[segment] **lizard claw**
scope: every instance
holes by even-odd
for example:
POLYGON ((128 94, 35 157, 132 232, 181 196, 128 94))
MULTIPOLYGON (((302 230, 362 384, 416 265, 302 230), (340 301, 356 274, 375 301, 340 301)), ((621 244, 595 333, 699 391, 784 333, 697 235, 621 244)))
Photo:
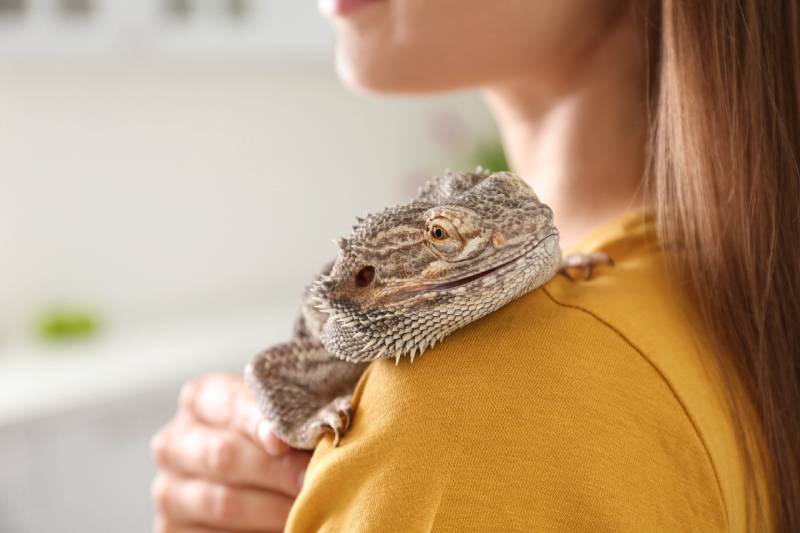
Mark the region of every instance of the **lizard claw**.
POLYGON ((331 425, 326 425, 322 427, 327 431, 333 434, 333 440, 332 447, 338 447, 340 441, 343 434, 340 429, 331 425))
POLYGON ((337 447, 343 435, 343 429, 335 422, 331 423, 327 422, 315 422, 308 427, 309 442, 310 442, 312 449, 324 433, 330 433, 333 437, 333 446, 337 447))
POLYGON ((329 404, 318 412, 314 417, 308 420, 306 433, 309 441, 313 443, 311 447, 316 444, 323 433, 329 433, 333 435, 333 447, 338 447, 342 439, 351 426, 354 414, 350 402, 350 396, 336 398, 329 404))
POLYGON ((584 253, 570 255, 564 258, 560 265, 558 273, 563 275, 571 281, 575 281, 569 270, 576 268, 580 268, 583 275, 583 279, 587 280, 591 279, 593 272, 593 267, 597 265, 606 265, 613 266, 614 262, 609 255, 603 252, 593 252, 595 253, 583 254, 584 253))

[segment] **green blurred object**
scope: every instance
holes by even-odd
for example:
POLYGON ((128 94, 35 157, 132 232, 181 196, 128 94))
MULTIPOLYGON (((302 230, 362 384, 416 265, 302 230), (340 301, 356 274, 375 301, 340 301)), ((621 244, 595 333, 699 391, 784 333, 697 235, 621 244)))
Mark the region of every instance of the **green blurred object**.
POLYGON ((478 144, 472 156, 471 166, 480 166, 492 172, 506 171, 510 170, 502 144, 496 140, 495 141, 478 144))
POLYGON ((90 311, 74 309, 55 309, 43 313, 37 320, 37 333, 40 338, 47 341, 59 341, 90 337, 97 333, 99 321, 96 315, 90 311))

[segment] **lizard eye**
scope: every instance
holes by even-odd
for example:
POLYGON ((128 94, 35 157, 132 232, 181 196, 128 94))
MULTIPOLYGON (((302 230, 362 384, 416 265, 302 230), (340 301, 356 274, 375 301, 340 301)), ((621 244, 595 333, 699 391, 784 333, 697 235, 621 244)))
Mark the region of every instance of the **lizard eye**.
POLYGON ((430 230, 430 234, 433 239, 440 241, 445 240, 448 236, 447 232, 440 226, 436 225, 433 225, 430 230))
POLYGON ((457 255, 464 248, 464 243, 456 225, 453 221, 445 217, 438 216, 426 223, 425 237, 428 243, 436 253, 446 259, 457 255))
POLYGON ((355 283, 357 287, 365 287, 371 284, 374 278, 375 274, 375 269, 372 265, 368 265, 359 270, 356 274, 355 279, 355 283))

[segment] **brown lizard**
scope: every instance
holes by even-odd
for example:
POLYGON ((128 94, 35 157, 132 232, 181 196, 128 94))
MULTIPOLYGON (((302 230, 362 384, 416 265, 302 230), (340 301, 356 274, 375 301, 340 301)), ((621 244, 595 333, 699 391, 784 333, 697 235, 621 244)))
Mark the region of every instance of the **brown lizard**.
POLYGON ((605 254, 570 256, 562 262, 558 234, 551 211, 522 179, 509 172, 490 174, 480 171, 472 173, 450 173, 431 179, 412 202, 360 218, 351 235, 338 241, 339 254, 305 293, 293 340, 270 347, 256 356, 244 372, 266 418, 273 423, 273 430, 294 448, 313 449, 325 432, 333 433, 335 447, 352 422, 351 396, 356 383, 369 361, 392 356, 398 363, 404 354, 413 359, 457 329, 484 316, 550 280, 560 269, 582 267, 590 271, 592 264, 611 261, 605 254))

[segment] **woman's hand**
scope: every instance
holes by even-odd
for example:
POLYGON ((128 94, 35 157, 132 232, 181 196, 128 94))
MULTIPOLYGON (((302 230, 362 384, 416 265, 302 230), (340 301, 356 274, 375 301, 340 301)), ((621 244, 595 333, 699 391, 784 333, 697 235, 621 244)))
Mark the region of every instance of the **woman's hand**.
POLYGON ((300 490, 310 453, 291 449, 271 433, 242 379, 234 376, 213 374, 188 383, 182 388, 177 415, 153 437, 151 447, 158 471, 152 486, 152 495, 157 511, 154 532, 210 533, 216 531, 282 531, 291 505, 300 490))

